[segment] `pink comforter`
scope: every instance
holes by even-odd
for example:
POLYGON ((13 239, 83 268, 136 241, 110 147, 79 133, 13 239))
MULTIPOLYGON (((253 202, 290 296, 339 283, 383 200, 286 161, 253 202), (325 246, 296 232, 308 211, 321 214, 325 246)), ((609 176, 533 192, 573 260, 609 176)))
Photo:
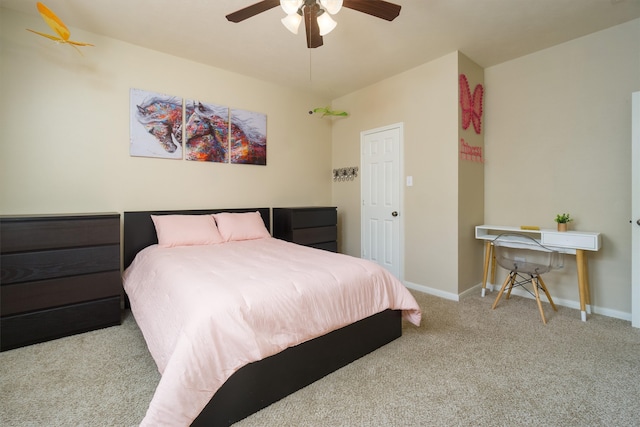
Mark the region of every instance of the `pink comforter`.
POLYGON ((141 426, 187 426, 196 418, 222 384, 241 367, 389 308, 403 310, 403 317, 418 326, 421 318, 420 309, 414 298, 400 282, 377 264, 361 259, 300 246, 273 238, 230 242, 216 245, 163 248, 154 245, 142 250, 124 274, 124 287, 130 299, 132 311, 162 376, 141 426))

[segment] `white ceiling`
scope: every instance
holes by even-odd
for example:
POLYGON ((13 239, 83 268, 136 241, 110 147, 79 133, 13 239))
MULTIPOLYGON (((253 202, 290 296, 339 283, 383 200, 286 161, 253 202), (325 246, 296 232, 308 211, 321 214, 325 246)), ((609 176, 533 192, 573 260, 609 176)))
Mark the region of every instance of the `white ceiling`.
MULTIPOLYGON (((297 36, 286 30, 279 21, 285 13, 277 7, 239 23, 227 22, 225 15, 252 4, 259 0, 43 0, 45 4, 61 18, 72 31, 77 28, 275 83, 314 91, 330 99, 341 96, 390 76, 458 50, 484 68, 640 17, 640 0, 394 0, 403 7, 399 17, 390 22, 348 9, 342 9, 334 18, 338 23, 338 27, 324 38, 324 46, 307 50, 303 27, 297 36)), ((38 16, 34 0, 0 0, 0 6, 38 16)), ((43 21, 36 31, 51 32, 43 21)))

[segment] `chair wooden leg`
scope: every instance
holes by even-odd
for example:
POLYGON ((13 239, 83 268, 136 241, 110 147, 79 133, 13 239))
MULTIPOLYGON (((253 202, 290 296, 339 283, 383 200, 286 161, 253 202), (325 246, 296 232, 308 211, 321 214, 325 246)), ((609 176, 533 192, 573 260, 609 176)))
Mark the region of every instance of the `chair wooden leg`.
POLYGON ((497 263, 495 255, 495 249, 492 250, 491 263, 491 283, 493 284, 495 283, 495 279, 497 267, 496 265, 497 263))
POLYGON ((550 304, 554 310, 555 311, 557 311, 557 309, 552 299, 544 282, 541 276, 537 276, 537 278, 542 288, 545 293, 550 304))
POLYGON ((515 284, 517 277, 517 273, 515 272, 511 272, 510 275, 511 279, 509 287, 506 294, 505 299, 510 299, 510 296, 513 288, 515 284))
POLYGON ((543 323, 546 324, 546 320, 541 302, 539 294, 538 287, 537 278, 533 276, 532 276, 531 280, 533 287, 534 292, 537 303, 542 319, 543 323))
POLYGON ((514 273, 508 273, 510 274, 506 277, 504 282, 492 306, 492 309, 495 309, 507 285, 512 279, 512 274, 514 273))

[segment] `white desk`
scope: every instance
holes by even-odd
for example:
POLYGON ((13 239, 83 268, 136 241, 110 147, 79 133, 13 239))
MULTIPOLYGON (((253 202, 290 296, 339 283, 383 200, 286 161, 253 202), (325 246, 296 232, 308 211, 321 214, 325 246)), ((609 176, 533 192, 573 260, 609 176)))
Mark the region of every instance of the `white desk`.
POLYGON ((495 272, 496 268, 492 242, 498 235, 508 232, 514 232, 529 235, 539 241, 542 245, 562 253, 571 254, 576 256, 581 315, 582 321, 586 321, 587 307, 590 303, 590 296, 588 274, 588 264, 586 251, 598 251, 601 246, 601 233, 575 231, 559 232, 553 229, 525 230, 518 227, 481 225, 476 227, 475 232, 476 239, 485 240, 485 254, 482 291, 482 296, 485 296, 486 287, 490 262, 491 264, 491 283, 495 283, 495 272))

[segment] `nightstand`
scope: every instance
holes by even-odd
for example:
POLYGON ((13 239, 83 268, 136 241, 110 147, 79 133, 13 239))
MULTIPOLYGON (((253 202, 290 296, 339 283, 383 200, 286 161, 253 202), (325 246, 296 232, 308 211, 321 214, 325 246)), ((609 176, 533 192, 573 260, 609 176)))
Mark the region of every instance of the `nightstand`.
POLYGON ((335 252, 337 252, 337 207, 292 207, 290 208, 273 208, 273 236, 284 240, 303 245, 335 252))

